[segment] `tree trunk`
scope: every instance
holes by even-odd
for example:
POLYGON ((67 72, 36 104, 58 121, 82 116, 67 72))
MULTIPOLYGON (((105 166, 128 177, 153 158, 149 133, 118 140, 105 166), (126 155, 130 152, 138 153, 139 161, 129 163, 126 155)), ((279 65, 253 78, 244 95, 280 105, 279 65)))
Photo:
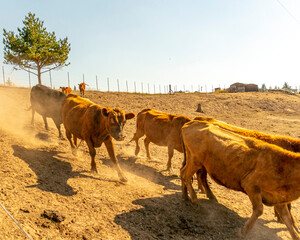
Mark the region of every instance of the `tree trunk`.
POLYGON ((41 79, 41 69, 39 65, 37 64, 38 78, 38 83, 41 84, 42 84, 41 79))

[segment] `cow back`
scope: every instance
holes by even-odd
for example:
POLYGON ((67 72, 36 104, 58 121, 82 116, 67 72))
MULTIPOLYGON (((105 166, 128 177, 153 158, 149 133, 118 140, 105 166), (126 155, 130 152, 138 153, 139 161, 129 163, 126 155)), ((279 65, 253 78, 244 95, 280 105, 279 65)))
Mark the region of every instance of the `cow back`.
POLYGON ((62 124, 61 107, 66 95, 61 92, 47 87, 39 84, 33 87, 32 87, 30 95, 30 101, 33 109, 43 116, 53 118, 60 119, 62 124))
POLYGON ((102 107, 94 103, 89 100, 78 96, 73 94, 69 94, 65 99, 62 106, 62 111, 63 121, 65 128, 77 137, 81 139, 85 139, 85 137, 98 134, 96 132, 104 131, 105 127, 103 120, 104 118, 101 113, 102 107))

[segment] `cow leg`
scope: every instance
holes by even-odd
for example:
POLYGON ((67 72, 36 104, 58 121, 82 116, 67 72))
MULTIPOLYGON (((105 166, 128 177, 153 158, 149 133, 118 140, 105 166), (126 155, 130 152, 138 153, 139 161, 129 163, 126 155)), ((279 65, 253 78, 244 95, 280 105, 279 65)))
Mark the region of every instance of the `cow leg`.
POLYGON ((197 170, 191 163, 187 162, 187 164, 180 170, 180 174, 182 183, 182 196, 184 200, 188 200, 188 196, 187 192, 189 192, 191 198, 191 202, 195 204, 199 203, 198 202, 196 194, 192 186, 192 178, 194 174, 197 170))
POLYGON ((106 147, 111 160, 113 163, 115 167, 119 177, 122 182, 127 182, 127 179, 123 173, 120 167, 117 159, 115 155, 114 146, 112 140, 112 138, 111 137, 104 141, 106 147))
POLYGON ((146 149, 147 158, 151 160, 151 154, 150 156, 149 146, 150 142, 149 138, 146 137, 144 140, 145 149, 146 149))
POLYGON ((97 173, 98 173, 96 166, 95 158, 96 154, 96 151, 93 143, 91 139, 89 137, 86 139, 85 140, 89 149, 89 153, 91 157, 91 171, 97 173))
POLYGON ((32 117, 31 124, 34 125, 34 119, 35 111, 33 107, 32 108, 32 117))
POLYGON ((257 188, 259 187, 254 186, 250 186, 251 190, 247 189, 245 189, 246 192, 252 204, 253 210, 251 217, 248 220, 243 227, 241 231, 242 235, 246 235, 253 227, 255 223, 259 216, 261 216, 263 212, 263 207, 262 198, 260 193, 260 189, 257 188))
MULTIPOLYGON (((291 203, 288 203, 287 206, 289 212, 293 223, 293 225, 295 229, 298 233, 300 233, 298 225, 295 220, 291 212, 291 203)), ((280 216, 278 212, 276 210, 274 206, 274 211, 276 218, 277 216, 277 221, 281 222, 282 224, 283 222, 283 221, 280 216)))
POLYGON ((73 138, 74 144, 77 148, 77 137, 73 135, 73 138))
POLYGON ((296 231, 300 234, 300 231, 297 223, 296 222, 296 221, 293 216, 291 212, 291 203, 287 204, 288 209, 293 223, 293 225, 296 231))
POLYGON ((140 138, 144 135, 144 132, 137 126, 136 132, 133 137, 130 141, 131 143, 131 141, 135 141, 136 143, 135 155, 137 156, 140 150, 139 144, 138 142, 140 138))
POLYGON ((48 130, 49 130, 48 123, 47 122, 47 118, 43 116, 44 123, 45 125, 45 129, 48 130))
POLYGON ((206 193, 206 194, 209 199, 217 202, 217 200, 213 193, 212 192, 208 184, 207 179, 207 172, 204 166, 202 166, 197 172, 198 188, 202 190, 202 191, 206 193))
POLYGON ((198 189, 201 193, 206 193, 206 192, 203 185, 202 176, 203 172, 202 174, 202 169, 199 169, 196 174, 197 175, 198 189))
POLYGON ((129 142, 135 141, 136 143, 135 155, 137 156, 140 150, 139 143, 138 142, 140 137, 138 137, 138 130, 136 133, 135 132, 133 137, 129 142))
POLYGON ((282 220, 287 227, 291 235, 293 240, 300 240, 300 236, 295 230, 294 225, 293 227, 293 222, 292 217, 286 203, 281 205, 276 205, 274 206, 275 210, 279 215, 282 220))
POLYGON ((174 148, 169 146, 168 147, 168 157, 167 168, 167 172, 168 170, 171 174, 172 173, 174 172, 171 165, 172 164, 171 161, 174 154, 174 148))
POLYGON ((72 151, 72 153, 75 157, 77 154, 77 152, 75 147, 72 141, 72 135, 70 131, 66 130, 66 136, 68 140, 70 143, 72 151))
POLYGON ((59 121, 55 120, 53 120, 57 128, 59 133, 59 137, 60 139, 64 139, 64 138, 61 132, 61 123, 60 125, 59 121))

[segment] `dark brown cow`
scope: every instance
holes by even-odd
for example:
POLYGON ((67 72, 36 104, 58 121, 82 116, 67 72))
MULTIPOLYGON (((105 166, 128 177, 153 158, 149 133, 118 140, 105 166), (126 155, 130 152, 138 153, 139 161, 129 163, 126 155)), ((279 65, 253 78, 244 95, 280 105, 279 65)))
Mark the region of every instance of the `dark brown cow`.
POLYGON ((61 138, 63 138, 60 128, 60 126, 62 123, 62 117, 61 110, 62 104, 66 96, 66 95, 59 91, 55 90, 52 89, 42 85, 39 84, 31 88, 30 98, 32 113, 32 118, 31 122, 33 126, 34 122, 34 119, 35 111, 39 113, 43 118, 46 130, 50 129, 48 127, 47 118, 52 118, 58 130, 60 139, 61 138))
POLYGON ((187 191, 190 193, 192 203, 197 203, 197 197, 192 186, 192 177, 203 165, 211 177, 219 184, 231 189, 243 192, 248 195, 253 207, 253 211, 252 215, 241 230, 242 235, 247 234, 253 226, 258 218, 263 212, 263 204, 274 207, 287 227, 293 239, 300 239, 297 229, 286 205, 299 198, 300 194, 300 187, 299 183, 300 175, 300 153, 295 153, 283 149, 275 145, 264 142, 257 139, 242 136, 216 126, 207 122, 191 121, 183 126, 182 131, 183 144, 185 152, 186 164, 181 170, 183 198, 188 199, 187 191))
POLYGON ((72 93, 72 89, 69 87, 59 87, 61 88, 63 93, 66 95, 68 95, 72 93))
POLYGON ((152 109, 147 108, 138 113, 136 123, 136 132, 131 141, 136 141, 136 148, 135 152, 136 156, 139 153, 140 149, 138 142, 139 138, 145 135, 144 143, 146 150, 147 156, 150 160, 151 158, 149 149, 149 145, 151 142, 157 145, 162 146, 168 146, 168 157, 167 170, 172 172, 171 161, 174 153, 174 149, 180 152, 184 152, 183 151, 181 140, 181 128, 185 123, 190 121, 191 119, 181 115, 177 115, 160 112, 152 109))
POLYGON ((128 181, 121 170, 115 155, 112 137, 118 141, 124 140, 123 129, 126 121, 135 117, 135 113, 124 113, 124 111, 119 108, 112 108, 102 107, 88 100, 73 94, 68 95, 63 103, 62 110, 63 121, 66 131, 66 135, 71 145, 72 151, 75 152, 77 145, 77 138, 84 140, 87 144, 91 158, 91 170, 97 173, 95 158, 96 152, 95 148, 101 146, 103 142, 104 142, 111 160, 114 164, 121 181, 128 181), (73 143, 71 137, 73 136, 74 144, 73 143))
POLYGON ((85 90, 87 83, 86 85, 83 81, 83 83, 78 84, 79 86, 80 94, 83 98, 85 94, 85 90))

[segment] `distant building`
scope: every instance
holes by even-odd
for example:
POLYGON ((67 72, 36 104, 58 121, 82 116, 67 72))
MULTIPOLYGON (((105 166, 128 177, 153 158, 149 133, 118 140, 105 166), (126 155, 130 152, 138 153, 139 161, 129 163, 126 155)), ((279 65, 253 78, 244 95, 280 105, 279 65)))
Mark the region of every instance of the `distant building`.
POLYGON ((235 83, 229 86, 228 91, 232 93, 237 92, 258 92, 258 85, 254 84, 235 83))

